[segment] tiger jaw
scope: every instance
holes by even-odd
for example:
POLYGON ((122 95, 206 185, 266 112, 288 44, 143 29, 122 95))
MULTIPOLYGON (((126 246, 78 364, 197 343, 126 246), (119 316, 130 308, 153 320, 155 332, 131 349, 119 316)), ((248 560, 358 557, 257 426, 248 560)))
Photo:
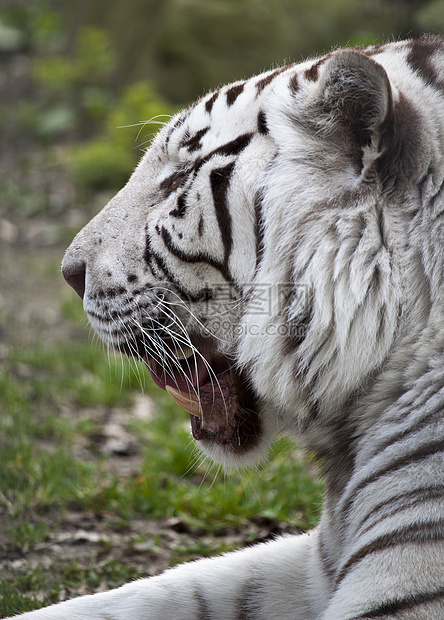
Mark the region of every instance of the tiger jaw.
POLYGON ((166 369, 153 359, 144 359, 145 363, 156 385, 165 390, 178 405, 190 414, 193 439, 212 441, 219 445, 225 445, 237 450, 249 448, 259 433, 259 424, 252 395, 246 387, 243 380, 225 357, 196 355, 184 358, 185 346, 174 369, 166 369))

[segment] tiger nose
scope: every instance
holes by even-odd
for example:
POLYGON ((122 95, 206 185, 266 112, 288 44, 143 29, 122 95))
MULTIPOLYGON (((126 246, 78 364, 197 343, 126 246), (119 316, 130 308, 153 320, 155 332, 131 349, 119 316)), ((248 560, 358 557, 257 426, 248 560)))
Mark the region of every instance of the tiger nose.
POLYGON ((85 290, 86 267, 85 263, 81 262, 75 263, 70 263, 65 260, 62 265, 62 273, 66 281, 83 300, 85 290))

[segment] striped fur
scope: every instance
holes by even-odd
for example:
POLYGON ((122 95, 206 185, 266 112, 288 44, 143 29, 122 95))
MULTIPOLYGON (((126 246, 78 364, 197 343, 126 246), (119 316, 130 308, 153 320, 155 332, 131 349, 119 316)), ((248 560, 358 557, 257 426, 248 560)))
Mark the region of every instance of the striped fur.
POLYGON ((226 466, 244 465, 263 456, 277 431, 295 434, 320 459, 326 483, 324 512, 317 531, 301 536, 284 538, 225 556, 192 563, 106 593, 78 599, 24 616, 30 619, 72 618, 219 620, 438 620, 444 618, 444 145, 444 42, 429 36, 419 40, 333 52, 321 58, 285 67, 219 89, 175 117, 159 134, 125 187, 75 239, 62 265, 68 282, 82 295, 89 320, 105 342, 125 352, 164 366, 181 393, 186 389, 178 376, 188 376, 202 407, 202 420, 192 415, 193 434, 203 451, 226 466), (187 365, 195 365, 198 380, 187 365))

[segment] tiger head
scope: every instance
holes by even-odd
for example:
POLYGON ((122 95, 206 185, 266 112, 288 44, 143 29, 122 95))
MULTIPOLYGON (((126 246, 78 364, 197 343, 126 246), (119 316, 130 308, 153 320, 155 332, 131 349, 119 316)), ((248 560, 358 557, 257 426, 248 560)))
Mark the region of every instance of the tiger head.
MULTIPOLYGON (((191 414, 192 434, 209 456, 226 465, 240 465, 262 456, 277 431, 313 431, 344 416, 345 404, 356 398, 380 370, 396 344, 402 318, 403 287, 402 262, 397 258, 405 231, 418 210, 417 185, 430 168, 432 147, 421 142, 419 128, 427 122, 409 100, 409 90, 417 88, 414 75, 405 76, 403 90, 397 84, 391 63, 384 69, 384 47, 334 52, 318 60, 288 66, 221 88, 174 117, 158 134, 125 187, 110 202, 77 236, 64 257, 63 276, 83 298, 85 311, 95 331, 108 345, 143 360, 157 385, 167 390, 176 402, 191 414)), ((406 54, 403 44, 393 44, 399 55, 406 54)))

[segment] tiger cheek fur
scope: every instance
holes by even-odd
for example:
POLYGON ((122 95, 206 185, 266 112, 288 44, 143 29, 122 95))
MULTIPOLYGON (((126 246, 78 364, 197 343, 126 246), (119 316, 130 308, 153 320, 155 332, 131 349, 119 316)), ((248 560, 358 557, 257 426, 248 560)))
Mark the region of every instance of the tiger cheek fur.
POLYGON ((325 480, 325 503, 320 527, 311 535, 290 537, 215 559, 190 564, 110 592, 56 606, 55 611, 30 614, 29 619, 86 617, 131 620, 168 618, 235 620, 362 620, 374 618, 405 620, 441 620, 444 616, 444 422, 444 289, 443 285, 444 189, 444 42, 438 37, 333 52, 318 59, 285 67, 221 88, 174 117, 159 133, 124 189, 80 232, 66 253, 62 270, 68 282, 83 297, 85 310, 96 332, 110 346, 143 360, 157 385, 191 414, 191 432, 202 450, 225 466, 241 466, 262 457, 277 431, 294 434, 319 458, 325 480))

